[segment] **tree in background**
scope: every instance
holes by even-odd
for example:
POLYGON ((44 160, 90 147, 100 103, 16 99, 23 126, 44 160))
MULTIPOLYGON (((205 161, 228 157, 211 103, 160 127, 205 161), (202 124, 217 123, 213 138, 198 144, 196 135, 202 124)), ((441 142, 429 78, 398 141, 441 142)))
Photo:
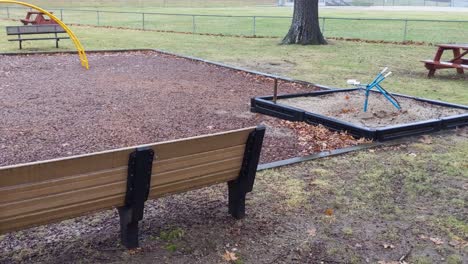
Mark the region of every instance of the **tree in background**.
POLYGON ((291 44, 314 45, 324 45, 328 43, 323 36, 321 32, 319 24, 318 9, 318 0, 295 0, 294 5, 294 11, 292 23, 289 31, 283 40, 281 44, 291 44))

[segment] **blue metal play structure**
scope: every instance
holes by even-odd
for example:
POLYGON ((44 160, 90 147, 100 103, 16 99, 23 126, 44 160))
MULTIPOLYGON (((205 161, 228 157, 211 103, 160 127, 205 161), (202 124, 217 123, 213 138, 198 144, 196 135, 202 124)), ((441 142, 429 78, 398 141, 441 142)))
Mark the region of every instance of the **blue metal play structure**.
POLYGON ((348 84, 351 84, 361 89, 365 89, 365 95, 364 112, 367 112, 368 106, 369 97, 370 93, 373 88, 376 88, 377 92, 380 92, 393 106, 399 110, 401 110, 401 107, 398 101, 379 84, 384 81, 388 76, 392 74, 392 72, 384 73, 388 70, 387 66, 386 68, 384 68, 370 84, 359 84, 361 83, 355 80, 348 80, 348 84))

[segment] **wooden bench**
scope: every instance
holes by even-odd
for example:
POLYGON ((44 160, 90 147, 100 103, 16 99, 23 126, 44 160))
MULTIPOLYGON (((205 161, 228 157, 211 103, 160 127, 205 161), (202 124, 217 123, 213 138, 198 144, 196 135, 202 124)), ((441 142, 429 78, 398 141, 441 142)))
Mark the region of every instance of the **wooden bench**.
POLYGON ((15 39, 9 39, 8 41, 19 41, 19 48, 22 49, 22 42, 26 41, 45 40, 56 40, 56 48, 60 47, 59 46, 59 41, 62 39, 69 39, 69 37, 61 37, 57 35, 61 33, 67 33, 60 25, 30 25, 28 26, 7 26, 6 29, 7 35, 15 35, 18 37, 15 39), (54 36, 43 37, 39 38, 23 38, 22 35, 39 35, 54 34, 54 36))
POLYGON ((138 247, 138 222, 143 219, 144 204, 147 199, 154 199, 165 195, 179 193, 219 183, 228 182, 229 202, 229 213, 237 219, 244 217, 246 193, 252 191, 264 135, 265 128, 260 126, 210 135, 108 151, 72 157, 5 167, 0 167, 0 234, 80 216, 92 212, 118 207, 121 226, 121 238, 123 245, 129 248, 138 247))

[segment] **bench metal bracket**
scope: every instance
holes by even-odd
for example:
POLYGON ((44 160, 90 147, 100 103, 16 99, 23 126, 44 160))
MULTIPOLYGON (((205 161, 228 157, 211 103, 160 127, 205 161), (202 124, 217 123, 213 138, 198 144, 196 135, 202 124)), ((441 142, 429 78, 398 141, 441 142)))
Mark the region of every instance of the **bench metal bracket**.
POLYGON ((242 165, 239 177, 235 180, 228 182, 229 196, 229 212, 234 218, 239 219, 243 218, 245 215, 245 198, 247 193, 252 191, 255 179, 257 168, 259 161, 261 150, 266 128, 263 126, 258 126, 249 136, 247 142, 242 165))
POLYGON ((121 232, 121 240, 123 245, 130 249, 138 247, 138 222, 143 219, 144 209, 144 205, 149 195, 152 171, 152 167, 154 158, 154 151, 150 148, 140 148, 130 154, 128 167, 127 188, 125 202, 125 206, 118 208, 120 218, 121 232))

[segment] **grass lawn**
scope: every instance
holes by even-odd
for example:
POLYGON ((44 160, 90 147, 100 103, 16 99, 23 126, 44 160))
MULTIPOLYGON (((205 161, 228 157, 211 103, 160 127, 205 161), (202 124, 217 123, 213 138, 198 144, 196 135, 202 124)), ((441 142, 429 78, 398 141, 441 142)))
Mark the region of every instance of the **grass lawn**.
MULTIPOLYGON (((135 252, 128 252, 116 247, 117 234, 105 230, 52 244, 40 239, 28 248, 15 249, 3 257, 20 262, 27 261, 32 257, 43 262, 78 261, 126 263, 151 263, 156 262, 183 263, 222 263, 226 250, 235 254, 238 263, 393 263, 403 257, 409 263, 440 263, 461 264, 467 262, 468 228, 466 206, 466 193, 468 186, 468 133, 466 129, 413 139, 411 143, 314 161, 259 173, 254 191, 247 202, 248 218, 237 222, 227 219, 222 187, 205 189, 201 195, 197 192, 156 201, 143 227, 143 250, 135 252), (184 210, 165 210, 182 206, 184 210), (215 195, 207 197, 213 190, 215 195)), ((347 79, 355 78, 367 83, 382 67, 389 66, 394 73, 383 85, 390 91, 468 105, 467 75, 457 75, 454 70, 439 71, 434 79, 426 79, 427 72, 420 60, 434 56, 435 48, 431 46, 412 46, 336 41, 327 46, 278 46, 279 39, 254 39, 136 31, 73 26, 86 49, 155 48, 305 80, 330 86, 344 87, 347 79)), ((116 218, 110 211, 94 216, 65 222, 60 225, 79 225, 83 228, 99 226, 116 218)), ((25 42, 25 51, 55 51, 53 41, 25 42)), ((18 52, 17 43, 7 42, 5 37, 0 43, 0 52, 18 52)), ((40 238, 43 228, 28 232, 17 232, 18 238, 31 236, 40 238)), ((63 41, 61 50, 74 50, 71 41, 63 41)), ((13 22, 0 20, 0 35, 5 35, 4 26, 13 22)))
MULTIPOLYGON (((78 11, 74 10, 66 10, 50 9, 67 23, 76 24, 139 28, 170 31, 207 33, 233 35, 282 36, 288 29, 292 12, 292 8, 268 7, 201 8, 140 8, 130 7, 122 9, 121 7, 108 7, 101 10, 136 12, 153 12, 162 14, 145 14, 143 26, 143 16, 139 14, 125 13, 127 14, 98 12, 93 8, 82 8, 78 11), (214 17, 198 16, 194 18, 190 16, 175 16, 166 14, 184 14, 238 16, 249 16, 251 17, 214 17), (250 16, 280 16, 276 18, 270 17, 257 17, 255 20, 250 16)), ((322 9, 319 16, 328 18, 322 24, 325 36, 332 37, 359 38, 373 40, 398 41, 408 40, 435 43, 468 42, 468 12, 455 12, 375 11, 362 11, 346 9, 322 9), (407 23, 404 21, 391 19, 461 20, 466 22, 437 22, 411 21, 407 23), (353 18, 357 19, 374 18, 382 18, 391 20, 344 20, 336 18, 353 18)), ((17 19, 25 17, 25 9, 21 8, 9 9, 9 17, 17 19)), ((8 16, 6 9, 0 9, 0 17, 4 18, 8 16)))
MULTIPOLYGON (((346 87, 346 80, 352 78, 367 82, 384 67, 388 66, 395 74, 383 83, 388 90, 411 95, 463 104, 468 104, 468 94, 466 90, 466 75, 457 75, 454 70, 444 70, 437 73, 436 78, 430 79, 426 78, 427 72, 420 60, 431 58, 435 53, 435 48, 430 46, 410 46, 386 44, 376 44, 353 42, 333 41, 327 46, 286 46, 278 45, 280 39, 254 39, 192 35, 188 34, 160 33, 147 31, 106 29, 83 27, 72 27, 75 32, 81 40, 82 44, 89 50, 98 49, 155 48, 216 61, 220 61, 237 66, 288 76, 328 86, 346 87)), ((24 42, 25 51, 47 50, 52 51, 56 50, 52 41, 24 42)), ((0 52, 18 52, 18 42, 9 42, 4 39, 0 44, 0 52)), ((62 50, 73 50, 74 46, 69 39, 61 42, 62 50)), ((13 22, 0 20, 0 35, 5 35, 4 26, 13 22)))

